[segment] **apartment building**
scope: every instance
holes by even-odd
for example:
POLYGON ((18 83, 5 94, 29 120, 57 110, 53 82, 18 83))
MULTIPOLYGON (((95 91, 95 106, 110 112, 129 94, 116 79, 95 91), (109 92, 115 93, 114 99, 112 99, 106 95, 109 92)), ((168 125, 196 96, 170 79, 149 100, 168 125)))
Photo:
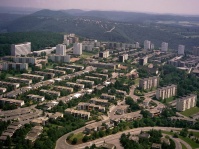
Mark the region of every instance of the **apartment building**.
POLYGON ((14 89, 19 88, 20 84, 18 83, 14 83, 8 82, 0 81, 0 86, 3 87, 7 87, 8 86, 14 88, 14 89))
POLYGON ((31 53, 31 42, 27 42, 23 43, 17 44, 12 44, 11 47, 11 54, 12 56, 16 56, 27 55, 31 53))
POLYGON ((21 78, 13 77, 8 77, 7 79, 12 82, 17 83, 31 84, 32 82, 32 80, 28 79, 21 78))
POLYGON ((139 83, 139 87, 144 90, 151 89, 155 87, 158 87, 159 83, 159 77, 155 76, 154 77, 144 78, 145 79, 140 79, 139 83))
POLYGON ((60 96, 60 92, 48 90, 41 89, 40 92, 45 93, 50 95, 54 95, 58 97, 60 96))
POLYGON ((109 51, 107 50, 105 51, 103 51, 99 52, 99 57, 102 58, 108 58, 109 56, 109 51))
POLYGON ((66 74, 66 72, 62 70, 52 69, 47 69, 46 71, 57 74, 62 75, 66 74))
POLYGON ((34 126, 28 133, 25 138, 25 139, 30 141, 31 143, 32 144, 33 144, 42 132, 43 131, 43 127, 41 126, 34 126))
POLYGON ((115 100, 117 98, 113 95, 109 95, 104 93, 100 96, 100 98, 105 99, 111 100, 115 100))
POLYGON ((48 59, 54 62, 59 63, 69 63, 70 61, 70 55, 52 55, 48 56, 48 59))
POLYGON ((55 52, 56 47, 52 47, 52 49, 50 46, 49 48, 37 51, 33 51, 33 55, 36 56, 41 56, 42 54, 45 55, 50 55, 54 50, 55 52))
POLYGON ((168 50, 168 43, 164 42, 162 42, 161 47, 161 51, 163 52, 167 52, 168 50))
POLYGON ((5 62, 4 64, 3 62, 2 70, 6 70, 4 71, 11 70, 19 70, 17 71, 24 70, 28 70, 28 63, 17 63, 5 62))
POLYGON ((105 112, 105 107, 101 106, 102 105, 97 105, 89 103, 80 102, 77 107, 78 110, 86 110, 90 111, 95 110, 102 112, 105 112))
POLYGON ((102 80, 102 78, 90 76, 85 76, 86 79, 93 80, 102 80))
POLYGON ((144 49, 146 50, 151 49, 151 41, 145 40, 144 43, 144 49))
POLYGON ((74 72, 76 70, 74 68, 70 68, 66 67, 56 66, 55 69, 61 70, 74 72))
POLYGON ((197 95, 191 94, 190 95, 182 97, 178 99, 177 100, 176 109, 179 111, 184 111, 191 108, 196 106, 197 100, 197 95))
POLYGON ((117 68, 117 64, 109 63, 93 62, 91 62, 88 64, 94 67, 101 68, 113 69, 116 69, 117 68))
POLYGON ((25 104, 24 101, 20 100, 11 99, 7 98, 1 98, 0 101, 1 104, 5 104, 5 103, 18 106, 20 107, 24 105, 25 104))
POLYGON ((69 87, 59 86, 54 86, 54 90, 62 91, 62 90, 72 93, 73 92, 73 88, 69 87))
POLYGON ((192 51, 193 55, 198 56, 199 56, 199 47, 193 47, 193 53, 192 51))
POLYGON ((74 43, 73 48, 73 54, 76 55, 81 55, 82 53, 82 43, 74 43))
POLYGON ((125 62, 123 61, 128 60, 128 54, 122 54, 124 55, 120 55, 119 58, 119 62, 125 62))
POLYGON ((81 79, 77 79, 76 82, 79 83, 87 84, 94 85, 94 81, 86 80, 81 79))
POLYGON ((84 84, 80 84, 71 82, 67 82, 66 85, 70 87, 76 87, 82 89, 84 88, 84 84))
POLYGON ((178 55, 184 55, 185 47, 184 45, 179 45, 178 48, 178 55))
POLYGON ((12 60, 13 58, 13 62, 18 63, 25 63, 32 64, 32 65, 36 64, 36 60, 37 62, 36 58, 32 57, 13 57, 12 60))
POLYGON ((27 97, 28 97, 32 100, 39 101, 37 102, 42 102, 46 99, 44 98, 46 97, 37 95, 31 94, 27 95, 27 97))
POLYGON ((94 76, 101 77, 107 79, 108 79, 108 74, 103 74, 97 73, 93 73, 94 76))
POLYGON ((36 75, 24 73, 22 74, 21 75, 22 78, 32 79, 36 79, 41 81, 44 80, 44 76, 36 75))
POLYGON ((90 101, 90 103, 92 103, 96 105, 107 106, 111 105, 110 104, 108 101, 108 100, 101 99, 95 98, 91 98, 90 101))
POLYGON ((177 89, 177 85, 169 85, 169 86, 158 88, 156 92, 156 98, 159 99, 164 99, 172 97, 176 95, 177 89))
POLYGON ((56 47, 56 55, 66 55, 66 45, 60 44, 59 43, 56 47))
POLYGON ((36 71, 34 71, 35 74, 43 76, 47 78, 50 78, 51 79, 55 77, 55 74, 50 72, 36 71))
POLYGON ((144 57, 139 59, 139 64, 142 65, 142 66, 147 64, 148 62, 148 57, 146 56, 144 57))
POLYGON ((70 108, 67 108, 65 111, 66 114, 70 114, 76 117, 79 117, 85 119, 89 119, 90 117, 90 112, 83 111, 79 110, 75 110, 70 108))
POLYGON ((69 68, 73 68, 79 70, 83 70, 84 68, 84 66, 78 65, 64 65, 67 66, 69 68))

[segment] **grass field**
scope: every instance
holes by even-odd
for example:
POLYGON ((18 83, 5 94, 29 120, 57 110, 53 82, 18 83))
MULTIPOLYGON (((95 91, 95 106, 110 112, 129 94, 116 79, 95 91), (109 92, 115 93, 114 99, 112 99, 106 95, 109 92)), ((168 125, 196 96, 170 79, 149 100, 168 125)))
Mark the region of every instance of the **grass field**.
POLYGON ((76 138, 77 138, 78 141, 76 142, 81 142, 84 135, 81 131, 80 133, 74 134, 70 139, 71 143, 73 139, 76 138))
POLYGON ((188 117, 194 114, 199 112, 199 108, 198 107, 194 107, 192 108, 191 108, 185 111, 184 111, 180 113, 188 117))
MULTIPOLYGON (((199 144, 195 142, 189 138, 187 137, 185 138, 179 135, 179 138, 184 141, 192 147, 192 149, 194 149, 199 148, 199 144)), ((174 133, 173 132, 163 131, 161 132, 165 134, 172 135, 172 137, 174 133)), ((195 136, 199 135, 199 133, 195 132, 193 132, 194 136, 195 136)), ((182 149, 187 149, 186 148, 184 145, 185 148, 183 148, 183 144, 182 147, 182 149)))
POLYGON ((96 54, 95 53, 87 52, 84 51, 80 57, 82 58, 86 58, 91 56, 96 54))
POLYGON ((187 138, 185 138, 181 136, 178 137, 190 145, 192 148, 193 149, 199 148, 199 144, 195 142, 189 138, 185 137, 187 138))
POLYGON ((187 149, 185 145, 182 143, 181 142, 182 149, 187 149))

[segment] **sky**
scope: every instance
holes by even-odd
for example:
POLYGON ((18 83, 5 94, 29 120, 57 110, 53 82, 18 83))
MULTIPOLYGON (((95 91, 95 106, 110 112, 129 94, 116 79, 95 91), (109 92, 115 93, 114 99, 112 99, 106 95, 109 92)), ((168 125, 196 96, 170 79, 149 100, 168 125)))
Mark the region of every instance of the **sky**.
POLYGON ((178 14, 199 15, 199 0, 0 0, 0 7, 4 6, 9 7, 22 7, 37 8, 41 8, 57 10, 64 9, 73 9, 92 10, 109 10, 126 11, 139 12, 160 13, 178 14))

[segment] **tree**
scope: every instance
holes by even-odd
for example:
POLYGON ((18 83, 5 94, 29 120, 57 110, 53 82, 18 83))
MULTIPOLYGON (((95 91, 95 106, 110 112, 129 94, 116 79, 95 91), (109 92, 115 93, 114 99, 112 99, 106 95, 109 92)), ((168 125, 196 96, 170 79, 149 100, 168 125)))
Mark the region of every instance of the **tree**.
POLYGON ((77 138, 75 137, 74 139, 73 137, 72 144, 76 144, 77 142, 77 138))
POLYGON ((180 132, 180 135, 184 137, 187 137, 188 133, 188 129, 187 128, 183 128, 180 132))

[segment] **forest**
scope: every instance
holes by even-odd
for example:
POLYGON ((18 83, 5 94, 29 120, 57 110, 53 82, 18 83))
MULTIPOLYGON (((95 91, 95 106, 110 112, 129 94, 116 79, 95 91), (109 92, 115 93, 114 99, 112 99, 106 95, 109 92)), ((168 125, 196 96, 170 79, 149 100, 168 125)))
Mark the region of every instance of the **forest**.
POLYGON ((10 55, 11 49, 11 44, 14 44, 26 42, 31 42, 31 45, 32 51, 35 51, 43 49, 46 47, 51 47, 55 46, 59 43, 62 43, 63 41, 63 34, 59 33, 45 32, 16 32, 14 33, 6 33, 0 34, 0 56, 10 55))

